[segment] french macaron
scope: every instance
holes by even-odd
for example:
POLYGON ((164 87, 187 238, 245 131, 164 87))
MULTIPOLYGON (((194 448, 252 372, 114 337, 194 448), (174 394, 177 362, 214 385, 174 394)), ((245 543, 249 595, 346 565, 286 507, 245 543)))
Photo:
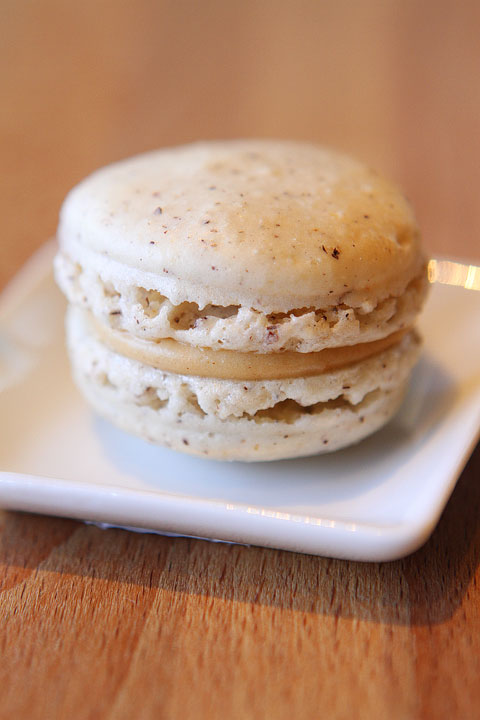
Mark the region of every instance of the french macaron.
POLYGON ((316 145, 287 141, 237 140, 198 143, 151 152, 99 169, 71 191, 62 207, 57 237, 60 246, 54 265, 58 283, 68 299, 67 342, 76 385, 96 411, 122 429, 149 441, 207 458, 248 461, 281 459, 333 451, 359 441, 388 422, 400 405, 421 345, 414 325, 429 286, 418 228, 410 203, 395 186, 353 158, 316 145))

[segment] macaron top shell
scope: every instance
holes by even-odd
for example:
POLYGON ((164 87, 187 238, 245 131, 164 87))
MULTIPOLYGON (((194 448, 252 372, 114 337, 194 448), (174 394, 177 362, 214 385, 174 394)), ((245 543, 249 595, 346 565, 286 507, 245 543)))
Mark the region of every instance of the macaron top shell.
POLYGON ((152 152, 116 163, 94 173, 71 191, 62 208, 58 236, 61 249, 74 258, 84 250, 101 262, 113 261, 143 280, 144 286, 200 305, 243 305, 265 312, 287 312, 296 308, 321 308, 343 303, 352 307, 369 306, 391 295, 400 295, 411 281, 422 272, 423 264, 418 229, 411 207, 399 190, 367 167, 349 157, 315 145, 287 141, 243 140, 200 143, 152 152))

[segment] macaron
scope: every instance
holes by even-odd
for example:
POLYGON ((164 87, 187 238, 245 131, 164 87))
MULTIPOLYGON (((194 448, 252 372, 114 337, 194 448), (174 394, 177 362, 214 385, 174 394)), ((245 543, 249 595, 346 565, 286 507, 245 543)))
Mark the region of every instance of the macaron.
POLYGON ((55 269, 57 281, 68 298, 67 341, 75 382, 95 410, 120 428, 155 443, 207 458, 226 460, 272 460, 334 451, 363 439, 389 421, 400 405, 421 345, 414 325, 429 286, 418 227, 409 202, 395 186, 358 161, 335 151, 307 143, 259 140, 240 140, 197 143, 148 153, 99 169, 70 192, 61 208, 55 269))

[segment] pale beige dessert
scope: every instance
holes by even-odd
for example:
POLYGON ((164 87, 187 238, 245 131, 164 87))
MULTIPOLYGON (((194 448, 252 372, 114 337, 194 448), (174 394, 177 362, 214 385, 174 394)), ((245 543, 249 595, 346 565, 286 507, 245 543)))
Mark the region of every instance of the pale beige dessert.
POLYGON ((248 140, 204 143, 153 152, 112 165, 93 174, 71 192, 62 209, 58 235, 60 248, 56 261, 56 276, 71 305, 67 321, 69 349, 76 382, 96 410, 123 429, 175 449, 217 459, 268 460, 335 450, 362 439, 388 421, 399 406, 420 346, 413 325, 426 293, 427 281, 417 226, 409 203, 395 187, 352 158, 305 143, 248 140))

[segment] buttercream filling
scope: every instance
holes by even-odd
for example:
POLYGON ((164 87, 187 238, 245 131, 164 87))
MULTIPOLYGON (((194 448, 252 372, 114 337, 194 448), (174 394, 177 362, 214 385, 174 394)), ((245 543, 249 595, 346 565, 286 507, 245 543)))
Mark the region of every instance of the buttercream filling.
POLYGON ((230 380, 272 380, 307 377, 338 369, 363 360, 383 351, 397 344, 410 329, 401 330, 375 341, 334 348, 327 348, 319 352, 301 353, 290 351, 271 353, 238 352, 231 350, 216 350, 191 346, 172 339, 163 339, 156 341, 143 340, 119 330, 114 330, 100 323, 92 314, 88 313, 88 321, 93 332, 102 343, 115 352, 149 366, 169 373, 230 380))

